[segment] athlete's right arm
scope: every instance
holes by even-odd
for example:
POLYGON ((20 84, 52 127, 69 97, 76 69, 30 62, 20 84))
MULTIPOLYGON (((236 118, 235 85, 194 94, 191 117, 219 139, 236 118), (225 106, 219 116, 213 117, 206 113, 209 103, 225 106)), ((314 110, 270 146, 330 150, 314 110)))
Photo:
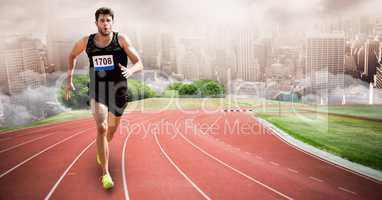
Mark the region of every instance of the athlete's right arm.
POLYGON ((75 44, 69 56, 69 59, 67 71, 67 78, 65 95, 65 99, 68 100, 71 98, 71 94, 73 90, 75 90, 73 83, 73 77, 74 69, 76 62, 77 57, 85 50, 87 45, 88 37, 84 37, 75 44))

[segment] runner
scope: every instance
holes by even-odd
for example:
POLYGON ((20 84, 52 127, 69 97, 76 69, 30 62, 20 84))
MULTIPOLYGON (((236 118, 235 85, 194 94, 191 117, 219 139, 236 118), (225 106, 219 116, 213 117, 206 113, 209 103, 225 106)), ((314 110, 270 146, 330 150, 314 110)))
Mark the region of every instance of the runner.
POLYGON ((106 189, 111 189, 114 185, 108 168, 109 152, 108 142, 112 140, 113 136, 119 125, 121 117, 127 105, 127 79, 133 74, 143 69, 143 66, 136 51, 127 37, 117 32, 113 32, 112 27, 114 20, 114 12, 109 8, 102 7, 97 10, 95 14, 95 23, 98 29, 98 32, 82 38, 75 45, 69 56, 65 99, 70 100, 72 91, 76 89, 73 84, 73 75, 76 59, 85 49, 89 59, 90 66, 89 71, 90 80, 89 89, 91 110, 97 126, 97 156, 96 156, 98 164, 101 165, 103 173, 101 178, 102 186, 106 189), (127 68, 128 58, 134 65, 131 67, 127 68))

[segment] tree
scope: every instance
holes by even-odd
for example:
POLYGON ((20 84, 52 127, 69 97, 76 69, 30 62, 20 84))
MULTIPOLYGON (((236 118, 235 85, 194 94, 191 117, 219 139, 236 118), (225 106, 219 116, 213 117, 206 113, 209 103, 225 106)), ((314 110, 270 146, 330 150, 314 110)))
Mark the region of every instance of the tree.
POLYGON ((193 84, 183 84, 179 89, 179 94, 182 95, 196 95, 198 90, 198 88, 193 84))
POLYGON ((218 96, 224 94, 224 90, 223 86, 222 86, 215 82, 212 81, 205 84, 200 88, 199 89, 203 97, 208 96, 218 96))
POLYGON ((167 87, 167 90, 179 90, 180 88, 180 87, 184 84, 180 82, 176 82, 172 84, 167 87))
MULTIPOLYGON (((88 86, 89 82, 89 75, 75 75, 73 78, 73 82, 75 86, 76 90, 73 91, 71 99, 67 101, 64 99, 65 95, 65 90, 66 82, 63 83, 59 91, 59 101, 67 107, 74 109, 83 109, 89 107, 89 90, 88 86)), ((127 93, 128 97, 128 102, 129 102, 146 98, 149 98, 157 96, 156 92, 151 88, 145 84, 139 81, 135 80, 128 80, 128 89, 127 93)))
POLYGON ((87 75, 75 75, 73 78, 73 83, 75 86, 76 90, 73 91, 72 94, 71 98, 69 100, 65 100, 64 97, 65 97, 65 93, 66 81, 64 81, 59 91, 59 101, 67 107, 69 107, 73 109, 81 109, 86 108, 88 107, 89 99, 88 91, 89 91, 88 85, 89 81, 89 76, 87 75))

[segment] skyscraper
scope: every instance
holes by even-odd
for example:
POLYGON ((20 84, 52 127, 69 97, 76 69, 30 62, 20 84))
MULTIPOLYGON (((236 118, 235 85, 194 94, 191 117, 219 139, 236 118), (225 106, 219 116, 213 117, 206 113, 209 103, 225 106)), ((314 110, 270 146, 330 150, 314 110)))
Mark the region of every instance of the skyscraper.
POLYGON ((371 34, 373 30, 373 24, 371 19, 369 18, 371 17, 364 16, 360 18, 359 19, 359 32, 363 35, 367 36, 371 34))
POLYGON ((7 46, 7 49, 0 50, 0 64, 2 67, 0 81, 5 83, 2 87, 3 91, 11 95, 21 92, 28 87, 36 88, 46 83, 45 64, 46 59, 44 56, 45 54, 40 41, 32 39, 25 37, 20 37, 15 39, 13 43, 7 46))
POLYGON ((176 52, 175 39, 174 35, 168 32, 166 33, 162 33, 161 36, 161 45, 160 58, 161 62, 160 70, 168 74, 175 73, 177 73, 176 68, 176 52))
POLYGON ((308 37, 307 36, 305 53, 306 57, 306 72, 307 78, 311 79, 312 89, 318 92, 324 90, 329 91, 336 88, 344 88, 344 67, 345 45, 345 39, 343 34, 338 34, 334 33, 330 34, 325 34, 321 33, 323 34, 312 35, 308 37))
POLYGON ((382 41, 382 18, 378 18, 376 21, 375 25, 374 26, 374 33, 376 37, 376 39, 379 39, 377 40, 382 41))
POLYGON ((160 34, 159 34, 148 26, 146 25, 147 26, 142 26, 142 29, 140 33, 142 36, 141 43, 142 47, 141 52, 141 56, 143 64, 145 67, 145 69, 160 69, 160 54, 159 56, 160 48, 160 34))
POLYGON ((369 40, 366 41, 364 51, 364 63, 363 67, 364 67, 362 75, 361 73, 361 78, 366 81, 371 82, 375 81, 374 80, 374 75, 376 74, 376 70, 379 65, 378 60, 380 43, 378 41, 369 39, 369 40))
POLYGON ((233 43, 234 38, 232 35, 232 31, 231 27, 225 26, 219 26, 215 31, 214 35, 210 36, 207 40, 214 41, 215 45, 213 50, 215 59, 213 63, 214 63, 213 71, 217 81, 225 85, 229 83, 231 76, 234 71, 236 64, 236 55, 234 49, 234 41, 233 43))
POLYGON ((382 66, 378 66, 380 67, 377 67, 377 70, 375 78, 376 79, 375 82, 376 87, 382 89, 382 66))
POLYGON ((199 79, 210 79, 212 75, 212 71, 205 54, 204 49, 202 43, 204 38, 198 37, 185 37, 179 39, 179 43, 177 46, 177 56, 178 56, 177 60, 178 72, 184 75, 184 78, 192 80, 199 79))
POLYGON ((250 30, 242 30, 239 34, 239 39, 237 49, 237 63, 236 78, 238 78, 247 81, 258 81, 260 72, 259 69, 259 64, 257 64, 255 56, 255 33, 250 30))
MULTIPOLYGON (((49 20, 48 32, 47 37, 47 51, 48 63, 54 66, 54 71, 59 71, 66 72, 68 64, 68 58, 71 51, 76 42, 80 40, 84 36, 89 34, 89 31, 94 25, 90 23, 87 18, 69 17, 64 17, 62 18, 53 18, 49 20), (77 27, 75 30, 70 27, 77 27)), ((89 65, 88 58, 84 52, 77 58, 76 65, 76 69, 87 69, 89 65)))
POLYGON ((259 70, 258 75, 259 81, 264 81, 266 77, 265 78, 266 69, 268 69, 271 65, 272 59, 271 61, 272 51, 271 39, 269 38, 265 38, 261 40, 256 42, 254 45, 254 53, 256 58, 257 58, 259 66, 259 70))

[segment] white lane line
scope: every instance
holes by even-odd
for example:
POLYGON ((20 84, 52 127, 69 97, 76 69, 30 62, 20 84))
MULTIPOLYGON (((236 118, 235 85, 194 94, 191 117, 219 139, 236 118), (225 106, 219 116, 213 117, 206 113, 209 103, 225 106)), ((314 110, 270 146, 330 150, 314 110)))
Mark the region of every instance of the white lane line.
POLYGON ((71 136, 68 137, 52 145, 37 153, 23 161, 10 169, 0 175, 0 178, 4 177, 6 175, 14 170, 27 162, 43 153, 60 144, 74 137, 87 131, 91 129, 92 128, 89 128, 82 131, 76 133, 71 136))
POLYGON ((157 134, 154 134, 155 140, 161 151, 167 159, 176 169, 191 185, 206 199, 210 200, 211 198, 202 191, 187 175, 179 168, 169 156, 164 150, 158 140, 157 134))
POLYGON ((47 200, 51 197, 53 193, 61 182, 66 175, 72 167, 83 154, 85 152, 94 144, 96 140, 94 139, 87 147, 83 149, 80 153, 72 162, 67 168, 55 184, 51 189, 47 195, 44 199, 47 200))
POLYGON ((235 168, 231 166, 217 158, 208 153, 204 150, 187 139, 183 134, 179 133, 179 134, 181 137, 195 148, 202 152, 202 153, 206 155, 217 162, 232 170, 250 180, 260 185, 277 194, 287 199, 294 199, 284 194, 269 186, 254 178, 235 168))
POLYGON ((342 187, 338 187, 338 189, 345 192, 350 193, 354 195, 357 195, 357 193, 348 189, 342 187))
POLYGON ((321 182, 322 184, 323 180, 312 176, 311 176, 309 178, 318 182, 321 182))
POLYGON ((271 161, 270 160, 270 164, 274 165, 275 166, 279 166, 281 165, 275 162, 271 161))
POLYGON ((298 173, 299 173, 297 170, 289 168, 286 169, 289 171, 297 174, 298 173))
POLYGON ((35 141, 41 139, 42 139, 51 135, 56 134, 59 132, 54 132, 52 133, 38 137, 24 142, 8 148, 1 150, 0 149, 0 154, 16 148, 24 145, 35 141))
MULTIPOLYGON (((122 153, 122 176, 123 180, 124 196, 125 200, 130 200, 129 195, 127 183, 126 170, 126 164, 125 166, 126 160, 126 148, 128 139, 132 134, 133 133, 130 129, 130 131, 124 142, 122 153)), ((159 117, 152 117, 150 118, 145 120, 140 123, 144 123, 154 119, 156 119, 159 117)), ((135 122, 134 123, 139 121, 139 119, 136 120, 131 120, 135 122)))
POLYGON ((123 182, 124 194, 125 200, 129 200, 129 194, 127 184, 126 172, 125 168, 126 156, 126 147, 128 139, 130 136, 132 132, 131 130, 130 132, 126 138, 124 142, 122 153, 122 174, 123 182))
POLYGON ((43 138, 51 135, 57 133, 55 132, 53 133, 51 133, 37 138, 29 140, 11 147, 1 150, 0 149, 0 154, 13 149, 18 147, 32 142, 43 138))

